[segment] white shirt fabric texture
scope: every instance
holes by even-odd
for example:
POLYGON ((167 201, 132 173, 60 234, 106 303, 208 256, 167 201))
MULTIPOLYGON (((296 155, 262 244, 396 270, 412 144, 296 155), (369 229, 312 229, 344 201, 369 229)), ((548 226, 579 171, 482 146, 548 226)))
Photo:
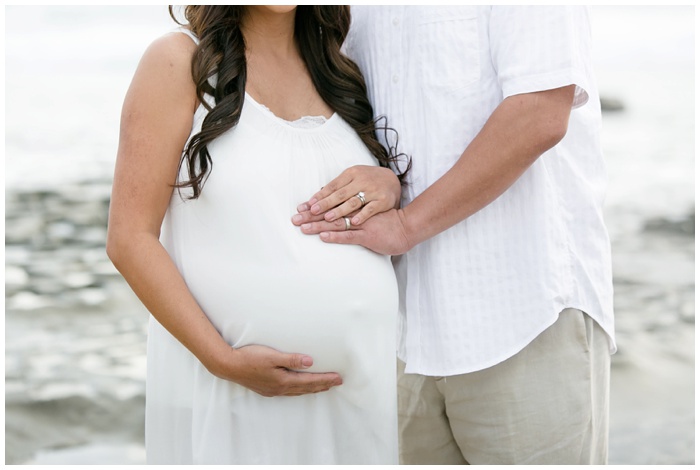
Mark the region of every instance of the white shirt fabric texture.
POLYGON ((503 195, 480 211, 394 260, 401 292, 398 355, 406 364, 406 372, 438 376, 455 375, 488 368, 514 355, 557 320, 559 313, 566 308, 577 308, 592 316, 608 334, 611 354, 615 352, 610 244, 602 213, 607 178, 600 142, 601 110, 592 68, 591 34, 587 7, 561 6, 365 6, 352 8, 352 25, 343 49, 363 72, 376 115, 388 117, 388 125, 398 131, 398 150, 412 156, 413 166, 402 198, 405 206, 452 167, 498 105, 509 96, 577 85, 567 134, 559 144, 542 155, 503 195))

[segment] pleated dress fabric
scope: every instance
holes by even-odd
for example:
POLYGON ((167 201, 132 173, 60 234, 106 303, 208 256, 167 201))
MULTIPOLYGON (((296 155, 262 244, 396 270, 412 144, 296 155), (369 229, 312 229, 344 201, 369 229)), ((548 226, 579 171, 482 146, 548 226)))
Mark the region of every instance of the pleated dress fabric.
MULTIPOLYGON (((316 236, 305 235, 289 221, 298 206, 348 166, 378 164, 354 131, 337 113, 325 121, 300 127, 279 118, 246 94, 239 123, 208 145, 214 166, 198 200, 186 200, 187 191, 174 191, 162 227, 161 240, 203 311, 232 348, 259 343, 284 352, 306 353, 314 358, 313 372, 335 371, 341 374, 345 383, 326 392, 295 397, 263 397, 240 385, 214 376, 152 317, 149 322, 146 411, 146 449, 149 464, 398 464, 396 409, 396 317, 398 306, 397 283, 390 259, 358 246, 325 244, 316 236)), ((192 136, 199 131, 207 110, 201 105, 194 117, 192 136)))

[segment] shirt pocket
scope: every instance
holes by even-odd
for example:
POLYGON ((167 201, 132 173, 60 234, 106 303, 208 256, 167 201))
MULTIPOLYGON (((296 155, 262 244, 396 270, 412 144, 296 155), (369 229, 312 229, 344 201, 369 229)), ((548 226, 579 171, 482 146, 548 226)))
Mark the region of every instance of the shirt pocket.
POLYGON ((480 76, 480 59, 478 21, 477 10, 473 7, 421 7, 418 13, 418 20, 416 26, 416 44, 420 61, 421 74, 424 86, 449 92, 469 86, 478 80, 480 76))

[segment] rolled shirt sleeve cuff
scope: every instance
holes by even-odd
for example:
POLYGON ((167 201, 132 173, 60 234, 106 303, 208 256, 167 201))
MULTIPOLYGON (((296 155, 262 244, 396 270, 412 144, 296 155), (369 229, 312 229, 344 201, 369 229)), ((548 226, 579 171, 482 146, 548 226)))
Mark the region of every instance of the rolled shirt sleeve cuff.
POLYGON ((555 72, 549 72, 542 74, 516 77, 506 81, 502 85, 503 95, 504 99, 510 96, 527 93, 539 92, 563 87, 575 84, 576 88, 572 105, 572 110, 585 105, 589 99, 589 95, 586 90, 589 86, 588 82, 584 74, 572 69, 568 69, 555 72))

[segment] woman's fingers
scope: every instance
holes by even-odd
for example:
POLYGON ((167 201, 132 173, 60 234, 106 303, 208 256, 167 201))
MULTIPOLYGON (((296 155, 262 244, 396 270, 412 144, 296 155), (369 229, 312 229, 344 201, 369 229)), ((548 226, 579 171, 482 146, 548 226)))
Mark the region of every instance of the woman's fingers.
POLYGON ((346 223, 346 218, 341 218, 331 222, 325 221, 325 220, 314 222, 305 223, 301 225, 302 232, 306 234, 318 234, 322 232, 333 231, 344 231, 351 228, 352 225, 350 219, 348 218, 346 223))
MULTIPOLYGON (((301 204, 298 210, 310 210, 312 214, 316 215, 325 213, 356 196, 360 191, 369 190, 370 183, 376 174, 375 171, 377 167, 361 165, 356 165, 345 170, 338 176, 324 186, 305 203, 301 204)), ((359 198, 357 202, 361 205, 359 198)))
POLYGON ((305 223, 307 223, 325 220, 324 218, 324 214, 315 215, 307 210, 298 213, 292 216, 291 220, 294 225, 299 226, 305 223))
POLYGON ((368 219, 377 213, 381 212, 381 208, 378 212, 377 207, 381 204, 376 201, 371 201, 366 204, 359 213, 351 217, 351 221, 352 225, 360 225, 368 219))
MULTIPOLYGON (((356 195, 351 197, 325 213, 324 219, 330 222, 362 209, 364 205, 361 198, 356 195)), ((364 192, 362 195, 365 201, 367 200, 364 192)), ((338 194, 339 192, 333 193, 338 194)))
MULTIPOLYGON (((356 189, 356 185, 351 181, 347 184, 340 187, 328 195, 317 200, 313 198, 309 201, 310 205, 310 210, 312 214, 322 214, 328 212, 344 203, 349 203, 353 202, 353 198, 357 203, 358 207, 361 206, 361 201, 355 196, 360 191, 356 189)), ((342 215, 338 215, 337 217, 342 217, 342 215)))
POLYGON ((327 184, 308 201, 301 204, 297 207, 300 217, 294 216, 292 222, 298 226, 319 221, 321 217, 330 223, 355 213, 352 223, 358 225, 375 215, 397 207, 401 191, 399 180, 390 169, 371 166, 358 165, 345 170, 336 178, 327 184))
POLYGON ((312 196, 306 204, 311 212, 316 215, 325 213, 329 209, 335 207, 346 199, 341 198, 345 195, 347 185, 351 183, 353 178, 351 169, 347 169, 334 179, 321 188, 322 189, 312 196))

